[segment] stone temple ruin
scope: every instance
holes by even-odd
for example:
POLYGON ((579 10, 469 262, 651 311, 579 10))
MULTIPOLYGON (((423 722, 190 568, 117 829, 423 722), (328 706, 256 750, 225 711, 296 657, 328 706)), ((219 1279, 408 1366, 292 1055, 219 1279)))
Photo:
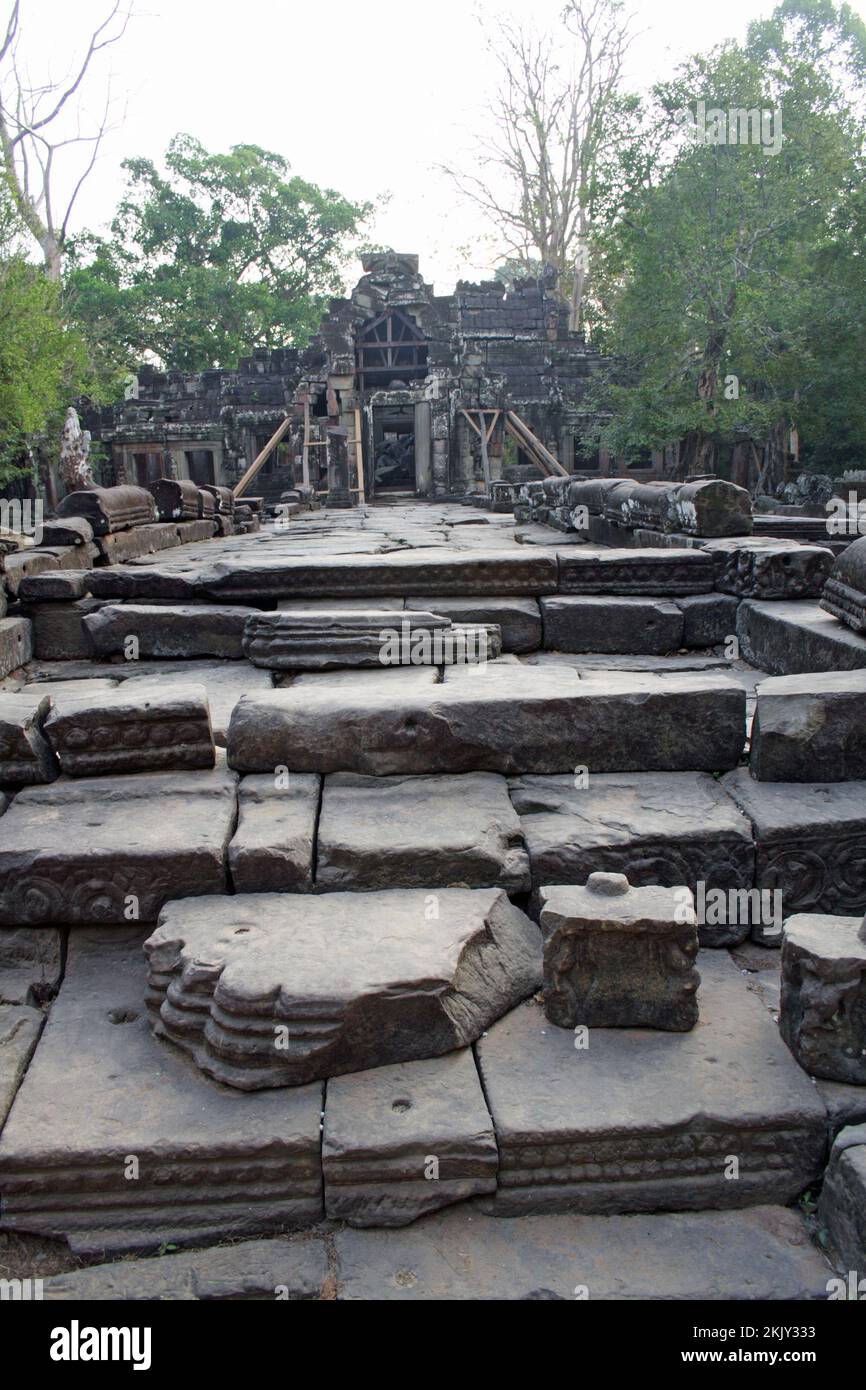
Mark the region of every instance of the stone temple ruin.
MULTIPOLYGON (((36 544, 4 547, 0 714, 0 1233, 67 1244, 46 1298, 319 1297, 382 1299, 589 1297, 819 1299, 866 1258, 866 540, 817 533, 817 517, 754 509, 745 491, 723 480, 593 476, 560 459, 569 406, 553 431, 521 400, 475 396, 475 410, 516 410, 532 462, 499 462, 467 419, 472 362, 445 350, 449 314, 469 312, 470 291, 380 319, 383 269, 373 266, 330 340, 293 361, 292 398, 278 401, 292 439, 275 506, 219 463, 207 479, 168 471, 68 493, 36 544), (380 497, 408 480, 406 452, 372 453, 363 493, 351 456, 357 410, 352 324, 388 324, 374 351, 400 358, 387 369, 364 357, 366 422, 376 444, 377 408, 412 427, 416 498, 380 497), (400 321, 425 339, 397 346, 400 321)), ((555 322, 542 350, 559 372, 575 361, 555 322)), ((144 396, 120 413, 144 446, 144 396)), ((395 283, 420 284, 406 257, 395 283)))

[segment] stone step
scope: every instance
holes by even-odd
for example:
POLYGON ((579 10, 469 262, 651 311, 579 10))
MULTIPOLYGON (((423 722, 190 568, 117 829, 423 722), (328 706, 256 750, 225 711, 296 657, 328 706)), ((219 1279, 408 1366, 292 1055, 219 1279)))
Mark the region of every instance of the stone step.
POLYGON ((631 654, 662 654, 674 652, 683 645, 684 617, 679 607, 668 599, 628 596, 558 596, 542 597, 540 601, 544 632, 543 647, 553 651, 631 654))
POLYGON ((643 674, 606 674, 602 681, 579 681, 573 672, 492 663, 478 667, 450 668, 445 683, 428 689, 393 692, 382 684, 373 689, 294 687, 242 698, 233 713, 228 740, 229 765, 239 771, 267 772, 281 765, 308 772, 351 771, 375 775, 433 772, 495 771, 509 774, 566 772, 584 764, 591 772, 659 770, 722 770, 738 764, 745 738, 745 692, 722 674, 686 674, 665 678, 643 674))
POLYGON ((303 1300, 337 1296, 337 1301, 510 1301, 543 1300, 797 1301, 826 1299, 833 1273, 798 1212, 773 1205, 737 1212, 706 1212, 600 1217, 571 1215, 527 1217, 507 1224, 461 1207, 433 1215, 407 1230, 337 1230, 332 1237, 335 1266, 331 1274, 324 1237, 300 1235, 242 1242, 158 1258, 117 1261, 56 1275, 43 1281, 45 1301, 232 1300, 242 1298, 303 1300))
POLYGON ((780 676, 804 673, 866 668, 866 638, 852 631, 814 602, 760 602, 748 600, 740 604, 737 616, 737 631, 743 656, 749 661, 771 675, 780 676))
POLYGON ((767 678, 758 685, 755 717, 750 741, 750 767, 753 778, 764 781, 803 782, 858 780, 866 778, 866 669, 859 671, 838 671, 767 678))

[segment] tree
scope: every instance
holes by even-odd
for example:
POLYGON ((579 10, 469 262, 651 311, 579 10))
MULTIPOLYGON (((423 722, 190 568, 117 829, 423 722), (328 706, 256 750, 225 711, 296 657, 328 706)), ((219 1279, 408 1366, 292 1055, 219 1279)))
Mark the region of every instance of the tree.
POLYGON ((610 194, 611 151, 628 138, 635 102, 620 93, 622 66, 632 36, 622 0, 568 0, 561 18, 569 37, 567 57, 558 56, 564 39, 500 19, 489 44, 501 70, 501 83, 490 113, 494 133, 482 143, 479 174, 467 174, 447 168, 462 194, 493 220, 510 258, 526 265, 528 275, 537 260, 556 270, 561 290, 570 295, 572 328, 581 327, 586 289, 590 238, 594 219, 610 194))
POLYGON ((371 209, 291 174, 286 159, 253 145, 234 146, 225 154, 210 153, 189 134, 174 137, 166 155, 166 177, 147 159, 127 159, 128 188, 113 220, 111 239, 81 238, 66 286, 78 320, 114 334, 134 358, 151 352, 169 367, 191 370, 235 365, 240 355, 254 348, 304 344, 317 325, 329 297, 342 291, 341 272, 353 241, 371 209))
POLYGON ((620 359, 619 380, 608 389, 604 403, 611 416, 602 440, 618 453, 679 441, 682 471, 713 472, 721 452, 740 444, 754 450, 753 482, 769 490, 782 475, 790 426, 817 422, 841 387, 831 364, 845 357, 848 383, 863 342, 862 243, 858 245, 856 201, 863 179, 862 67, 865 31, 859 20, 821 0, 781 5, 770 21, 751 28, 745 46, 729 43, 686 64, 675 81, 655 88, 656 123, 668 130, 649 175, 636 181, 613 228, 599 233, 608 321, 600 343, 620 359), (773 112, 772 132, 759 125, 727 127, 730 112, 773 112), (686 132, 680 113, 697 114, 700 99, 708 123, 697 140, 686 132))
POLYGON ((82 131, 81 112, 74 109, 95 58, 123 37, 132 13, 115 0, 104 21, 89 36, 82 59, 60 84, 49 78, 33 85, 19 60, 20 22, 20 0, 14 1, 0 49, 0 142, 5 180, 23 224, 40 247, 49 278, 60 280, 72 213, 81 189, 94 166, 109 125, 112 101, 109 83, 101 117, 89 132, 82 131), (84 163, 73 177, 71 191, 61 196, 57 162, 68 152, 86 151, 84 163))

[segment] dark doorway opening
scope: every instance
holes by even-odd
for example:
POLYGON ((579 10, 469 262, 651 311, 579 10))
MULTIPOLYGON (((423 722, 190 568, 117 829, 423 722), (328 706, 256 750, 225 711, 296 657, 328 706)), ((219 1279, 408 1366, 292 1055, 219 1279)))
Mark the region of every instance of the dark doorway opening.
POLYGON ((374 410, 373 433, 373 476, 375 492, 414 492, 416 485, 414 412, 412 408, 400 409, 374 410))
POLYGON ((189 477, 197 486, 214 485, 215 481, 213 451, 209 450, 192 450, 185 453, 189 477))

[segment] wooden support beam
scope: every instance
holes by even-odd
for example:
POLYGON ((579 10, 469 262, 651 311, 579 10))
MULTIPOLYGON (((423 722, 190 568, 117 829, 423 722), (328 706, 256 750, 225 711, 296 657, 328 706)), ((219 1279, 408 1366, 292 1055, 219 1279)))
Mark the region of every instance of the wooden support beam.
POLYGON ((524 421, 513 411, 507 411, 506 416, 506 423, 510 428, 510 432, 522 445, 531 455, 535 456, 535 460, 548 475, 569 476, 568 472, 559 461, 543 444, 524 421))
POLYGON ((362 435, 362 420, 360 408, 356 406, 354 410, 355 437, 354 441, 355 447, 355 456, 358 484, 359 500, 362 505, 366 502, 364 475, 364 469, 362 435))
POLYGON ((287 432, 292 420, 290 414, 282 422, 263 449, 232 490, 235 498, 239 497, 248 485, 257 475, 274 450, 287 432))

